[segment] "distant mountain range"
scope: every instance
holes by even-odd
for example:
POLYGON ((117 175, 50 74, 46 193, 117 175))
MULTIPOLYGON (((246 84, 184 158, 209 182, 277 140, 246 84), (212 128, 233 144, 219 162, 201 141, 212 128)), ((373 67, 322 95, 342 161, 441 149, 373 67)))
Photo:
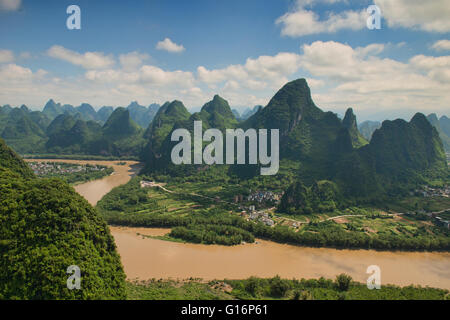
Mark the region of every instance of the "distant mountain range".
MULTIPOLYGON (((90 104, 84 103, 77 107, 67 104, 61 105, 61 103, 57 103, 51 98, 45 105, 42 112, 48 119, 52 120, 56 118, 57 116, 65 113, 74 116, 79 115, 80 119, 86 121, 95 121, 104 124, 107 120, 114 110, 114 107, 108 106, 103 106, 97 112, 90 104)), ((138 104, 138 102, 134 101, 127 107, 130 113, 131 119, 143 128, 147 128, 160 106, 157 104, 152 104, 147 107, 138 104)), ((3 108, 6 113, 12 108, 9 106, 4 106, 3 108)))
MULTIPOLYGON (((354 198, 367 200, 403 192, 413 185, 426 183, 429 179, 447 178, 448 174, 444 149, 437 130, 431 126, 423 114, 418 113, 408 122, 402 120, 384 121, 380 128, 372 133, 372 138, 369 143, 358 130, 356 118, 350 107, 341 121, 335 113, 322 111, 312 101, 309 87, 303 78, 287 84, 275 94, 267 106, 261 109, 243 122, 237 122, 234 114, 225 100, 218 96, 203 106, 200 112, 190 115, 182 103, 177 100, 161 108, 147 132, 146 137, 149 141, 145 149, 146 172, 164 172, 171 175, 186 175, 195 173, 195 165, 175 166, 170 162, 170 153, 175 143, 170 140, 171 132, 178 128, 185 128, 192 131, 194 120, 202 120, 204 129, 211 127, 222 129, 227 128, 280 129, 280 151, 281 163, 297 163, 295 174, 300 182, 308 186, 324 181, 328 181, 327 190, 336 190, 335 201, 339 198, 349 201, 354 198)), ((257 164, 231 167, 229 174, 244 178, 257 173, 257 164)), ((288 196, 283 204, 288 208, 291 200, 288 196)))
MULTIPOLYGON (((326 112, 317 107, 313 101, 307 82, 303 78, 288 83, 279 90, 265 107, 257 106, 251 110, 252 115, 243 121, 224 99, 217 94, 197 112, 191 114, 181 101, 166 102, 163 106, 152 105, 146 108, 133 101, 127 108, 102 107, 97 113, 88 103, 77 107, 57 104, 51 99, 42 112, 29 110, 25 105, 15 109, 5 105, 0 108, 0 134, 19 153, 77 154, 130 157, 138 157, 145 162, 144 172, 159 172, 174 175, 194 174, 199 166, 175 166, 170 160, 171 151, 176 142, 170 141, 171 133, 178 128, 185 128, 193 132, 193 122, 201 119, 204 129, 217 128, 223 131, 228 128, 280 129, 280 151, 281 167, 289 164, 296 169, 289 169, 307 189, 314 185, 336 193, 335 197, 366 199, 372 199, 388 193, 392 195, 403 192, 412 186, 448 176, 444 147, 448 147, 449 119, 443 115, 439 121, 434 113, 426 117, 418 112, 409 122, 402 120, 378 122, 363 122, 358 129, 356 117, 350 107, 342 120, 334 112, 326 112)), ((227 174, 242 179, 257 175, 259 165, 230 165, 227 174)), ((283 201, 287 208, 298 202, 288 197, 283 201)), ((294 186, 292 190, 303 190, 302 185, 294 186)))
POLYGON ((437 115, 433 113, 429 115, 428 114, 427 118, 430 123, 436 128, 443 143, 444 147, 444 149, 448 152, 450 152, 450 120, 447 116, 443 116, 438 120, 437 115))
MULTIPOLYGON (((444 148, 446 152, 450 152, 450 119, 445 115, 438 119, 436 114, 432 113, 427 116, 428 121, 436 128, 443 143, 444 148)), ((377 121, 363 121, 358 127, 358 128, 362 135, 366 140, 370 141, 374 132, 382 126, 382 123, 377 121)))
POLYGON ((24 104, 19 108, 14 108, 8 105, 0 107, 0 136, 19 153, 55 153, 78 154, 109 155, 136 155, 140 153, 137 146, 140 142, 143 146, 142 137, 143 128, 147 128, 159 109, 159 105, 153 104, 148 107, 142 106, 133 101, 127 108, 114 108, 110 106, 104 106, 97 111, 89 104, 84 103, 76 107, 67 104, 63 105, 50 99, 41 111, 31 111, 24 104), (112 134, 120 126, 134 128, 125 134, 120 135, 112 134), (126 143, 125 135, 129 138, 135 138, 126 143), (123 116, 115 119, 119 113, 123 116), (117 126, 120 121, 125 122, 117 126))
POLYGON ((242 111, 242 116, 237 109, 232 109, 232 111, 235 116, 237 120, 242 121, 246 120, 253 115, 259 111, 264 107, 260 105, 258 105, 253 108, 253 109, 247 107, 247 108, 242 111))

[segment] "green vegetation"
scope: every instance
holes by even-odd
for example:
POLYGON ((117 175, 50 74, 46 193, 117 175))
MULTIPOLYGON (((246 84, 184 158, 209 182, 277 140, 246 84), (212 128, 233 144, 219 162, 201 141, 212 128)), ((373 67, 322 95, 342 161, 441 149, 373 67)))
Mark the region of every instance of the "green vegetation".
POLYGON ((318 213, 325 212, 332 212, 338 208, 336 204, 342 202, 339 198, 343 196, 338 196, 338 187, 333 182, 324 180, 325 181, 316 182, 309 188, 305 186, 302 182, 298 181, 293 184, 287 189, 282 198, 278 209, 282 212, 286 212, 290 214, 309 214, 314 212, 318 213))
MULTIPOLYGON (((276 213, 272 214, 276 227, 270 227, 255 221, 248 221, 240 215, 239 206, 222 199, 217 199, 218 195, 226 194, 227 186, 216 181, 204 181, 198 178, 202 175, 196 175, 198 182, 188 181, 180 178, 182 182, 171 182, 163 187, 170 192, 157 187, 149 188, 140 188, 141 177, 135 177, 127 184, 114 189, 97 204, 99 211, 110 224, 141 227, 173 227, 173 232, 169 237, 197 243, 212 243, 232 245, 241 241, 252 242, 252 237, 258 237, 278 242, 317 247, 356 248, 391 250, 450 250, 449 230, 432 225, 428 217, 424 220, 414 217, 404 217, 387 214, 377 209, 349 208, 323 213, 313 212, 306 214, 285 215, 276 213), (331 217, 343 215, 350 216, 342 220, 325 220, 331 217), (296 228, 291 225, 295 221, 301 225, 296 228), (221 230, 228 231, 226 238, 221 230), (214 229, 214 225, 221 229, 214 229)), ((328 182, 319 185, 327 186, 328 182)))
POLYGON ((368 144, 368 142, 359 131, 357 125, 356 117, 353 112, 353 108, 349 108, 346 112, 345 116, 342 122, 343 126, 348 129, 351 139, 353 148, 358 148, 367 144, 368 144))
POLYGON ((103 178, 103 177, 111 175, 115 170, 111 167, 98 165, 82 164, 75 164, 60 162, 30 162, 28 163, 38 177, 43 178, 58 178, 70 184, 75 184, 82 183, 103 178))
POLYGON ((355 282, 349 275, 341 274, 334 281, 325 278, 305 280, 288 280, 277 277, 265 279, 253 277, 243 280, 202 281, 198 279, 191 279, 183 281, 169 280, 158 280, 127 282, 128 299, 135 300, 160 300, 164 299, 173 300, 181 299, 188 300, 229 300, 240 299, 251 300, 255 299, 270 300, 446 300, 450 298, 447 290, 416 286, 401 287, 392 285, 384 285, 378 290, 369 290, 365 284, 355 282))
POLYGON ((0 299, 122 299, 126 298, 125 283, 125 276, 113 239, 105 222, 91 206, 67 184, 58 179, 36 179, 27 165, 0 140, 0 223, 0 299), (81 269, 82 283, 82 290, 69 290, 66 283, 69 276, 65 272, 70 265, 76 265, 81 269))
MULTIPOLYGON (((129 109, 106 107, 102 108, 98 113, 88 104, 83 104, 78 107, 57 104, 51 99, 46 105, 43 111, 31 111, 25 106, 18 108, 0 108, 0 136, 20 154, 34 154, 77 155, 112 156, 116 158, 138 158, 145 143, 143 136, 144 130, 137 125, 130 117, 130 111, 137 118, 140 114, 131 104, 129 109)), ((156 104, 153 108, 142 107, 148 116, 146 119, 138 118, 142 120, 147 121, 155 111, 156 104)))
POLYGON ((129 110, 122 108, 116 108, 103 126, 94 121, 83 121, 67 113, 59 115, 54 119, 47 129, 48 140, 46 144, 46 149, 48 153, 65 154, 79 154, 108 156, 125 157, 135 156, 140 153, 144 142, 142 129, 130 119, 129 110))
POLYGON ((159 280, 141 281, 127 282, 126 286, 127 290, 127 299, 132 300, 227 300, 233 297, 226 293, 214 288, 208 284, 195 279, 184 281, 183 282, 174 280, 164 280, 159 280))
POLYGON ((251 233, 240 228, 224 225, 205 224, 199 225, 195 224, 191 224, 184 227, 174 227, 169 234, 170 237, 182 239, 188 242, 208 244, 236 245, 242 243, 242 241, 249 242, 254 242, 254 237, 251 233))
POLYGON ((427 119, 433 127, 435 127, 442 141, 444 148, 447 152, 450 152, 450 121, 447 117, 443 116, 438 120, 437 116, 434 113, 427 116, 427 119))

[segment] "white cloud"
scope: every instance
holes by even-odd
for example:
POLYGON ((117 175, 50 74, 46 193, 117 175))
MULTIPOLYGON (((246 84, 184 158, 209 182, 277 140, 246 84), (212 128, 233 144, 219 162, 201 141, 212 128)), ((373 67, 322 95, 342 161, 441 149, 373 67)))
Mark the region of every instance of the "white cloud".
POLYGON ((146 84, 146 85, 150 84, 156 86, 172 86, 189 87, 193 85, 194 77, 192 73, 178 70, 176 71, 166 71, 158 67, 150 65, 145 65, 134 71, 129 71, 116 69, 96 70, 90 70, 86 72, 85 77, 86 79, 100 83, 111 83, 146 84))
POLYGON ((150 58, 151 57, 147 54, 140 53, 136 51, 120 55, 119 58, 120 63, 124 69, 128 70, 132 70, 136 69, 141 66, 144 62, 150 58))
POLYGON ((175 43, 169 38, 165 38, 163 41, 159 41, 156 46, 157 49, 160 50, 164 50, 173 53, 179 53, 185 51, 185 49, 183 45, 179 45, 175 43))
MULTIPOLYGON (((282 26, 281 34, 285 36, 296 37, 313 34, 324 33, 334 33, 338 31, 346 29, 351 30, 359 30, 366 27, 367 14, 365 10, 357 11, 350 10, 337 13, 329 13, 325 19, 321 19, 314 11, 306 9, 306 6, 313 4, 313 1, 307 0, 298 0, 295 9, 278 18, 275 23, 282 26)), ((333 3, 334 2, 339 2, 330 0, 325 2, 333 3)))
POLYGON ((107 56, 100 52, 87 52, 83 54, 70 50, 58 45, 53 45, 46 53, 51 57, 66 61, 72 64, 80 66, 86 69, 100 69, 107 68, 111 66, 115 63, 111 55, 107 56))
POLYGON ((433 57, 431 56, 418 55, 410 59, 410 64, 420 70, 427 72, 428 77, 440 82, 450 84, 450 56, 433 57))
MULTIPOLYGON (((367 55, 361 53, 373 50, 378 47, 372 45, 362 48, 354 49, 348 45, 332 41, 326 42, 316 41, 309 45, 304 45, 301 61, 301 67, 316 78, 326 82, 328 89, 313 92, 313 96, 320 107, 324 109, 335 108, 342 110, 349 106, 354 106, 357 114, 363 114, 365 118, 379 113, 390 114, 395 110, 404 114, 410 114, 416 112, 443 112, 448 109, 448 103, 450 96, 448 89, 450 82, 450 56, 440 57, 432 57, 419 55, 414 57, 407 62, 402 62, 385 58, 380 58, 372 54, 367 55)), ((380 51, 379 47, 375 52, 380 51)))
POLYGON ((0 49, 0 63, 6 63, 13 62, 14 60, 14 55, 12 51, 8 50, 4 50, 0 49))
POLYGON ((0 69, 0 78, 3 80, 27 80, 31 79, 32 73, 32 72, 29 68, 25 68, 15 64, 9 64, 2 66, 0 69))
POLYGON ((375 4, 379 6, 385 19, 390 27, 401 27, 417 29, 432 32, 450 32, 450 6, 448 0, 435 0, 431 1, 413 0, 374 0, 375 4))
POLYGON ((440 40, 435 42, 431 47, 433 49, 437 51, 450 51, 450 40, 446 40, 446 39, 444 40, 440 40))
POLYGON ((0 0, 0 10, 9 11, 15 11, 19 9, 21 5, 21 0, 0 0))
POLYGON ((231 80, 243 81, 244 83, 248 81, 251 86, 264 88, 266 86, 261 84, 264 82, 273 82, 282 77, 293 74, 298 70, 300 62, 300 58, 299 54, 282 52, 274 56, 261 56, 255 59, 251 58, 247 58, 245 65, 231 65, 222 69, 209 70, 202 66, 197 68, 197 72, 199 80, 208 84, 215 84, 226 81, 231 80))
POLYGON ((354 48, 347 44, 331 41, 317 41, 303 45, 299 53, 283 52, 270 56, 251 57, 239 64, 234 64, 218 69, 210 69, 200 65, 195 72, 180 70, 169 70, 143 62, 144 58, 140 53, 130 53, 118 58, 122 64, 100 69, 88 69, 83 76, 55 77, 44 70, 34 70, 12 63, 0 64, 0 101, 14 105, 27 104, 40 107, 51 97, 64 103, 77 104, 87 101, 95 106, 110 105, 126 105, 134 99, 144 104, 159 103, 176 99, 183 101, 187 107, 199 107, 217 93, 229 101, 232 107, 266 105, 271 97, 288 81, 301 77, 306 77, 317 105, 323 109, 342 113, 348 107, 352 105, 360 121, 370 118, 378 119, 391 115, 406 117, 416 112, 448 114, 448 102, 450 98, 450 56, 434 56, 417 55, 406 61, 385 58, 379 54, 392 45, 375 43, 362 47, 354 48))

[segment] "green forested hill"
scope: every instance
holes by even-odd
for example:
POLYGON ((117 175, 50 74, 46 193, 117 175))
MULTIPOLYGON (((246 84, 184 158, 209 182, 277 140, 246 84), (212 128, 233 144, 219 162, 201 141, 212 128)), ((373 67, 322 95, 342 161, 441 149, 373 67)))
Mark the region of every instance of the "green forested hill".
MULTIPOLYGON (((223 130, 227 128, 234 128, 237 124, 237 120, 230 107, 227 101, 218 95, 215 95, 212 101, 206 103, 198 114, 198 117, 194 120, 202 120, 207 128, 215 128, 223 130)), ((192 120, 195 118, 191 116, 192 120)))
POLYGON ((435 127, 443 143, 444 149, 449 152, 450 152, 450 136, 447 134, 449 125, 447 124, 446 120, 449 121, 447 117, 443 116, 439 121, 437 117, 434 113, 427 116, 428 121, 435 127))
POLYGON ((4 172, 8 171, 14 174, 18 175, 23 178, 31 178, 34 176, 32 170, 19 158, 17 154, 6 145, 4 141, 0 137, 0 168, 4 172))
POLYGON ((181 102, 175 101, 169 104, 163 105, 151 124, 145 135, 149 141, 147 145, 144 149, 145 153, 144 160, 148 163, 143 171, 167 170, 174 174, 174 170, 182 174, 186 174, 185 169, 189 171, 194 170, 193 166, 176 166, 171 163, 170 156, 172 148, 178 142, 171 142, 171 133, 178 128, 183 128, 188 130, 193 134, 194 121, 202 121, 203 130, 210 128, 216 128, 223 131, 236 127, 238 122, 227 101, 216 94, 212 100, 208 102, 202 107, 201 111, 191 115, 181 102))
POLYGON ((26 152, 32 149, 43 151, 46 138, 45 129, 43 129, 48 120, 45 115, 40 116, 35 113, 30 113, 26 107, 22 106, 21 108, 14 108, 7 114, 3 120, 3 125, 0 126, 0 137, 6 140, 10 144, 14 144, 17 152, 26 152))
POLYGON ((111 115, 103 127, 98 123, 94 121, 82 121, 78 115, 73 116, 66 113, 58 116, 54 119, 47 129, 47 134, 49 138, 46 144, 46 149, 49 153, 62 154, 81 154, 113 156, 134 156, 139 154, 144 142, 142 138, 143 132, 130 118, 128 110, 121 108, 117 108, 111 115))
POLYGON ((144 137, 147 141, 141 156, 146 163, 146 171, 152 170, 162 165, 160 160, 162 155, 162 146, 164 142, 169 136, 176 124, 188 119, 191 115, 182 102, 175 100, 171 102, 167 102, 160 108, 144 134, 144 137))
POLYGON ((381 194, 398 195, 421 184, 425 184, 435 179, 444 181, 448 179, 448 170, 442 143, 437 132, 428 122, 423 114, 418 113, 408 122, 399 119, 394 121, 384 121, 381 128, 375 132, 369 144, 348 154, 343 154, 336 163, 334 179, 343 185, 344 192, 347 196, 375 198, 381 194))
POLYGON ((126 297, 125 286, 125 277, 119 257, 116 251, 114 242, 107 226, 95 209, 91 206, 67 184, 57 179, 36 179, 23 161, 0 140, 0 299, 122 299, 126 297), (77 265, 81 271, 81 290, 68 290, 66 281, 70 275, 65 273, 70 265, 77 265))
POLYGON ((362 135, 359 131, 357 124, 356 117, 353 112, 353 108, 349 108, 346 112, 343 120, 342 123, 348 130, 351 137, 353 147, 358 148, 368 143, 367 141, 362 135))

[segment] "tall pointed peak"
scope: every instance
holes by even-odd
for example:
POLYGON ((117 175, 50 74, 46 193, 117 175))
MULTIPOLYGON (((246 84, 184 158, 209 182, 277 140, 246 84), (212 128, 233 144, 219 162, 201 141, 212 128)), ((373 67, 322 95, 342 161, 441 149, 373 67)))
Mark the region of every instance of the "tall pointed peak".
POLYGON ((344 118, 342 122, 345 127, 349 129, 357 126, 356 117, 354 113, 352 108, 348 108, 345 114, 344 118))

